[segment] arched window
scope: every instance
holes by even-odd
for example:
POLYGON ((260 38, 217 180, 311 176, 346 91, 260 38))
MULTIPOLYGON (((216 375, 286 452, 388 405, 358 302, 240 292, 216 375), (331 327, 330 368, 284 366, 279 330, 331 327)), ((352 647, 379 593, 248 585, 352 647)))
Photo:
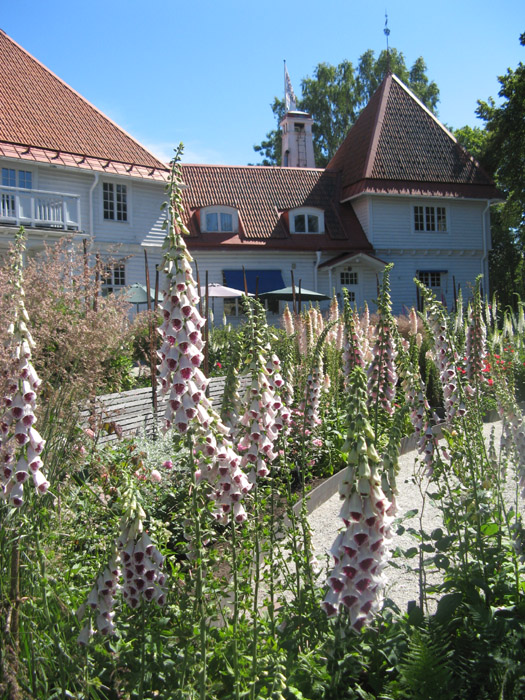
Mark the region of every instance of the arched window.
POLYGON ((238 232, 238 213, 234 208, 225 206, 209 206, 201 209, 200 216, 200 224, 202 232, 216 232, 221 233, 234 232, 238 232))
POLYGON ((291 233, 302 233, 315 234, 324 233, 324 213, 322 210, 315 208, 306 208, 301 208, 289 211, 290 227, 291 233))

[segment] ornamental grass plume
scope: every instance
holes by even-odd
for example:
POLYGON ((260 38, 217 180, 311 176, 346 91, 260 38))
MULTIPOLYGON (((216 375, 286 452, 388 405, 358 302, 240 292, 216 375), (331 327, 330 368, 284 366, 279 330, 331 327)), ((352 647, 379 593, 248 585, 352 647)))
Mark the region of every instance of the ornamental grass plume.
POLYGON ((180 189, 181 178, 179 161, 182 148, 180 146, 173 161, 168 191, 170 195, 168 231, 163 245, 164 255, 163 269, 166 275, 167 287, 163 293, 162 310, 163 322, 159 329, 162 341, 159 353, 159 375, 162 392, 169 395, 165 416, 167 429, 172 426, 181 434, 192 433, 194 440, 193 446, 196 468, 195 476, 197 482, 206 481, 212 486, 211 497, 215 501, 214 516, 223 523, 232 512, 238 523, 247 518, 240 500, 252 487, 240 466, 241 458, 234 452, 228 429, 221 421, 206 394, 208 380, 200 369, 204 358, 202 332, 205 322, 197 307, 199 299, 191 265, 192 260, 183 238, 188 232, 182 220, 182 207, 180 189))
POLYGON ((17 507, 22 505, 24 497, 24 483, 32 481, 37 493, 42 495, 48 491, 49 484, 42 471, 43 463, 40 456, 46 444, 35 427, 37 419, 35 414, 37 393, 41 383, 31 361, 31 357, 34 341, 28 328, 29 318, 24 304, 23 267, 23 255, 25 248, 24 231, 22 227, 16 235, 15 246, 12 257, 12 293, 13 313, 12 320, 7 330, 8 339, 7 343, 8 367, 3 400, 5 410, 0 419, 0 486, 2 499, 17 507))
POLYGON ((347 614, 351 627, 358 631, 372 619, 374 613, 380 609, 383 598, 384 578, 382 571, 389 557, 387 543, 391 537, 390 526, 391 519, 387 514, 391 505, 382 489, 378 468, 380 459, 374 445, 374 432, 368 417, 366 377, 362 368, 356 367, 352 373, 348 406, 348 424, 347 441, 343 450, 348 452, 348 462, 340 488, 342 503, 340 515, 346 528, 338 535, 331 548, 335 565, 328 579, 329 589, 321 606, 330 617, 343 612, 347 614))

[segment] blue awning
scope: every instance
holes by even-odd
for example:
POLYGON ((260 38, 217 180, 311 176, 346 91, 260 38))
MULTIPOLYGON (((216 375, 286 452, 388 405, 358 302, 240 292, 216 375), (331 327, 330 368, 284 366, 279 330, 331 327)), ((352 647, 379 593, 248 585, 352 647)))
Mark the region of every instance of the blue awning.
MULTIPOLYGON (((281 270, 245 270, 247 285, 249 293, 255 294, 256 288, 260 294, 285 287, 281 270)), ((223 270, 224 284, 235 289, 244 290, 244 278, 243 269, 238 270, 223 270)))

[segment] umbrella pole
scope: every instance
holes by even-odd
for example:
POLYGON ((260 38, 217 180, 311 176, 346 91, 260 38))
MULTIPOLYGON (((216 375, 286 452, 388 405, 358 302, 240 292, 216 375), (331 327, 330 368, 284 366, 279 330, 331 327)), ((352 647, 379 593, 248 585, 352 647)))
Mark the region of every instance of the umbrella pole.
POLYGON ((298 299, 298 312, 300 316, 301 310, 301 287, 302 281, 300 278, 299 282, 298 299))
POLYGON ((294 317, 297 313, 296 296, 295 291, 294 272, 292 268, 291 272, 292 292, 292 296, 293 300, 292 304, 293 308, 293 311, 294 317))
POLYGON ((209 293, 208 270, 206 270, 205 275, 205 315, 204 338, 204 372, 205 376, 209 376, 209 293))
POLYGON ((157 409, 158 411, 157 398, 156 362, 154 326, 150 294, 150 280, 147 253, 146 249, 144 249, 145 272, 146 282, 147 305, 149 334, 149 345, 150 375, 152 395, 153 419, 153 435, 156 439, 157 431, 157 409))

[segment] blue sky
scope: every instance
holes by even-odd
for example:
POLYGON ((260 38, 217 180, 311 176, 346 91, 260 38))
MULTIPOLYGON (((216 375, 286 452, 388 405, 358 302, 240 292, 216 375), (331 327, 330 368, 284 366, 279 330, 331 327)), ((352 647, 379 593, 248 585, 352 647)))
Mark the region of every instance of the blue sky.
POLYGON ((291 0, 255 2, 250 0, 19 0, 2 4, 0 28, 56 74, 156 154, 169 160, 177 143, 185 143, 185 162, 232 164, 256 163, 259 159, 253 148, 274 125, 270 103, 283 93, 283 58, 287 64, 295 91, 299 95, 301 78, 312 74, 318 62, 338 63, 346 58, 356 65, 361 54, 371 47, 377 55, 385 47, 384 22, 388 11, 391 46, 403 52, 409 67, 420 55, 426 60, 428 77, 436 82, 440 90, 439 118, 449 126, 482 125, 475 117, 476 99, 497 98, 499 87, 497 76, 525 61, 525 48, 519 45, 519 34, 525 30, 525 2, 521 0, 443 0, 439 2, 424 0, 291 0))

